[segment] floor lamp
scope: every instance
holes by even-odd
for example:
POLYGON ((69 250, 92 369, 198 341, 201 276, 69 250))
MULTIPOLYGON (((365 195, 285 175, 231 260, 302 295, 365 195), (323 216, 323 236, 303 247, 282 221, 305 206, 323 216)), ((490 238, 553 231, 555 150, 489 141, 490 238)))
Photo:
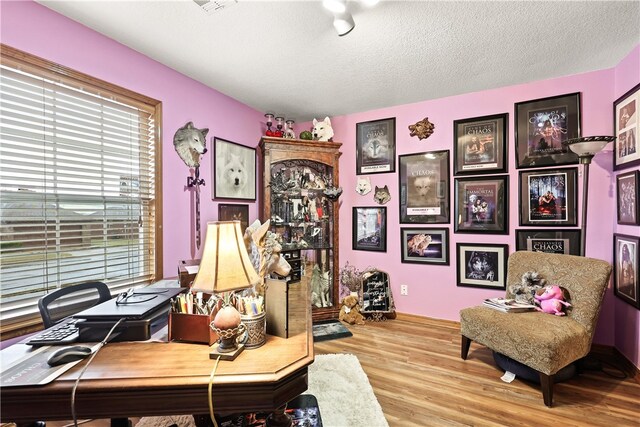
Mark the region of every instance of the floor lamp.
POLYGON ((593 157, 604 148, 607 144, 616 138, 612 136, 591 136, 571 139, 565 143, 579 158, 579 163, 583 165, 583 191, 581 225, 582 231, 580 245, 580 255, 585 257, 587 225, 588 184, 589 178, 589 166, 593 157))

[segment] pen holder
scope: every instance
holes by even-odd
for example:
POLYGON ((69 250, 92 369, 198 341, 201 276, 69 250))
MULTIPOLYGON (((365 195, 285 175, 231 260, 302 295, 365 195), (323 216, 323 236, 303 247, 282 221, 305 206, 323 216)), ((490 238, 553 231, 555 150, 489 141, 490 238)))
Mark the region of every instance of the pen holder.
POLYGON ((266 313, 264 312, 254 316, 245 315, 241 315, 241 320, 245 325, 247 330, 246 333, 246 338, 242 339, 247 349, 257 348, 263 345, 266 341, 266 313))
POLYGON ((181 341, 211 345, 218 340, 218 336, 209 326, 213 319, 213 315, 190 314, 183 313, 169 312, 168 335, 169 341, 181 341))

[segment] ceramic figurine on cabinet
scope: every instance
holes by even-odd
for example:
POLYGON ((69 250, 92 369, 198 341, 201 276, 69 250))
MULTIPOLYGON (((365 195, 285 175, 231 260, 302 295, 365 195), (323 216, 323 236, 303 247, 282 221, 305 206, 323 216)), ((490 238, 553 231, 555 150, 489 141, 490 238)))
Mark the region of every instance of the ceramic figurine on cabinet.
POLYGON ((314 118, 313 121, 313 127, 312 134, 314 140, 323 141, 332 141, 334 134, 329 117, 325 117, 324 121, 319 121, 314 118))

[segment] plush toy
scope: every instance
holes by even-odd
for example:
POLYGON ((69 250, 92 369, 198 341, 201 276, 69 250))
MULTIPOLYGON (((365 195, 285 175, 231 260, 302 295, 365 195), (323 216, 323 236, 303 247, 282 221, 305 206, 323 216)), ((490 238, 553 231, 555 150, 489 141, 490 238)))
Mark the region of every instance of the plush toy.
POLYGON ((534 296, 538 290, 546 286, 547 282, 538 272, 529 271, 524 273, 521 279, 521 282, 516 284, 510 285, 509 291, 517 302, 529 304, 534 304, 535 302, 534 296))
POLYGON ((571 307, 571 304, 565 301, 565 297, 563 289, 556 285, 551 285, 539 290, 534 297, 538 306, 535 310, 559 316, 564 316, 566 313, 562 310, 566 307, 571 307))
POLYGON ((360 312, 360 308, 358 302, 358 297, 354 295, 349 295, 343 299, 342 306, 339 315, 339 320, 345 322, 349 324, 355 324, 364 325, 364 316, 360 312))

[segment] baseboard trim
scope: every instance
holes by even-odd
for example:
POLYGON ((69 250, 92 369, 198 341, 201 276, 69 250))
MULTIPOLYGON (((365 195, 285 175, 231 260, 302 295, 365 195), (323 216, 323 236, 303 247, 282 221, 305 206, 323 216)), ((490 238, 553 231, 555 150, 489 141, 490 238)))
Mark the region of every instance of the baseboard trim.
MULTIPOLYGON (((601 357, 606 361, 621 368, 626 375, 632 378, 640 384, 640 369, 621 352, 616 347, 602 344, 592 344, 590 353, 601 357)), ((397 312, 397 319, 400 320, 414 323, 429 324, 437 323, 437 324, 449 327, 455 327, 459 329, 460 323, 457 321, 442 319, 438 319, 420 315, 397 312)))

